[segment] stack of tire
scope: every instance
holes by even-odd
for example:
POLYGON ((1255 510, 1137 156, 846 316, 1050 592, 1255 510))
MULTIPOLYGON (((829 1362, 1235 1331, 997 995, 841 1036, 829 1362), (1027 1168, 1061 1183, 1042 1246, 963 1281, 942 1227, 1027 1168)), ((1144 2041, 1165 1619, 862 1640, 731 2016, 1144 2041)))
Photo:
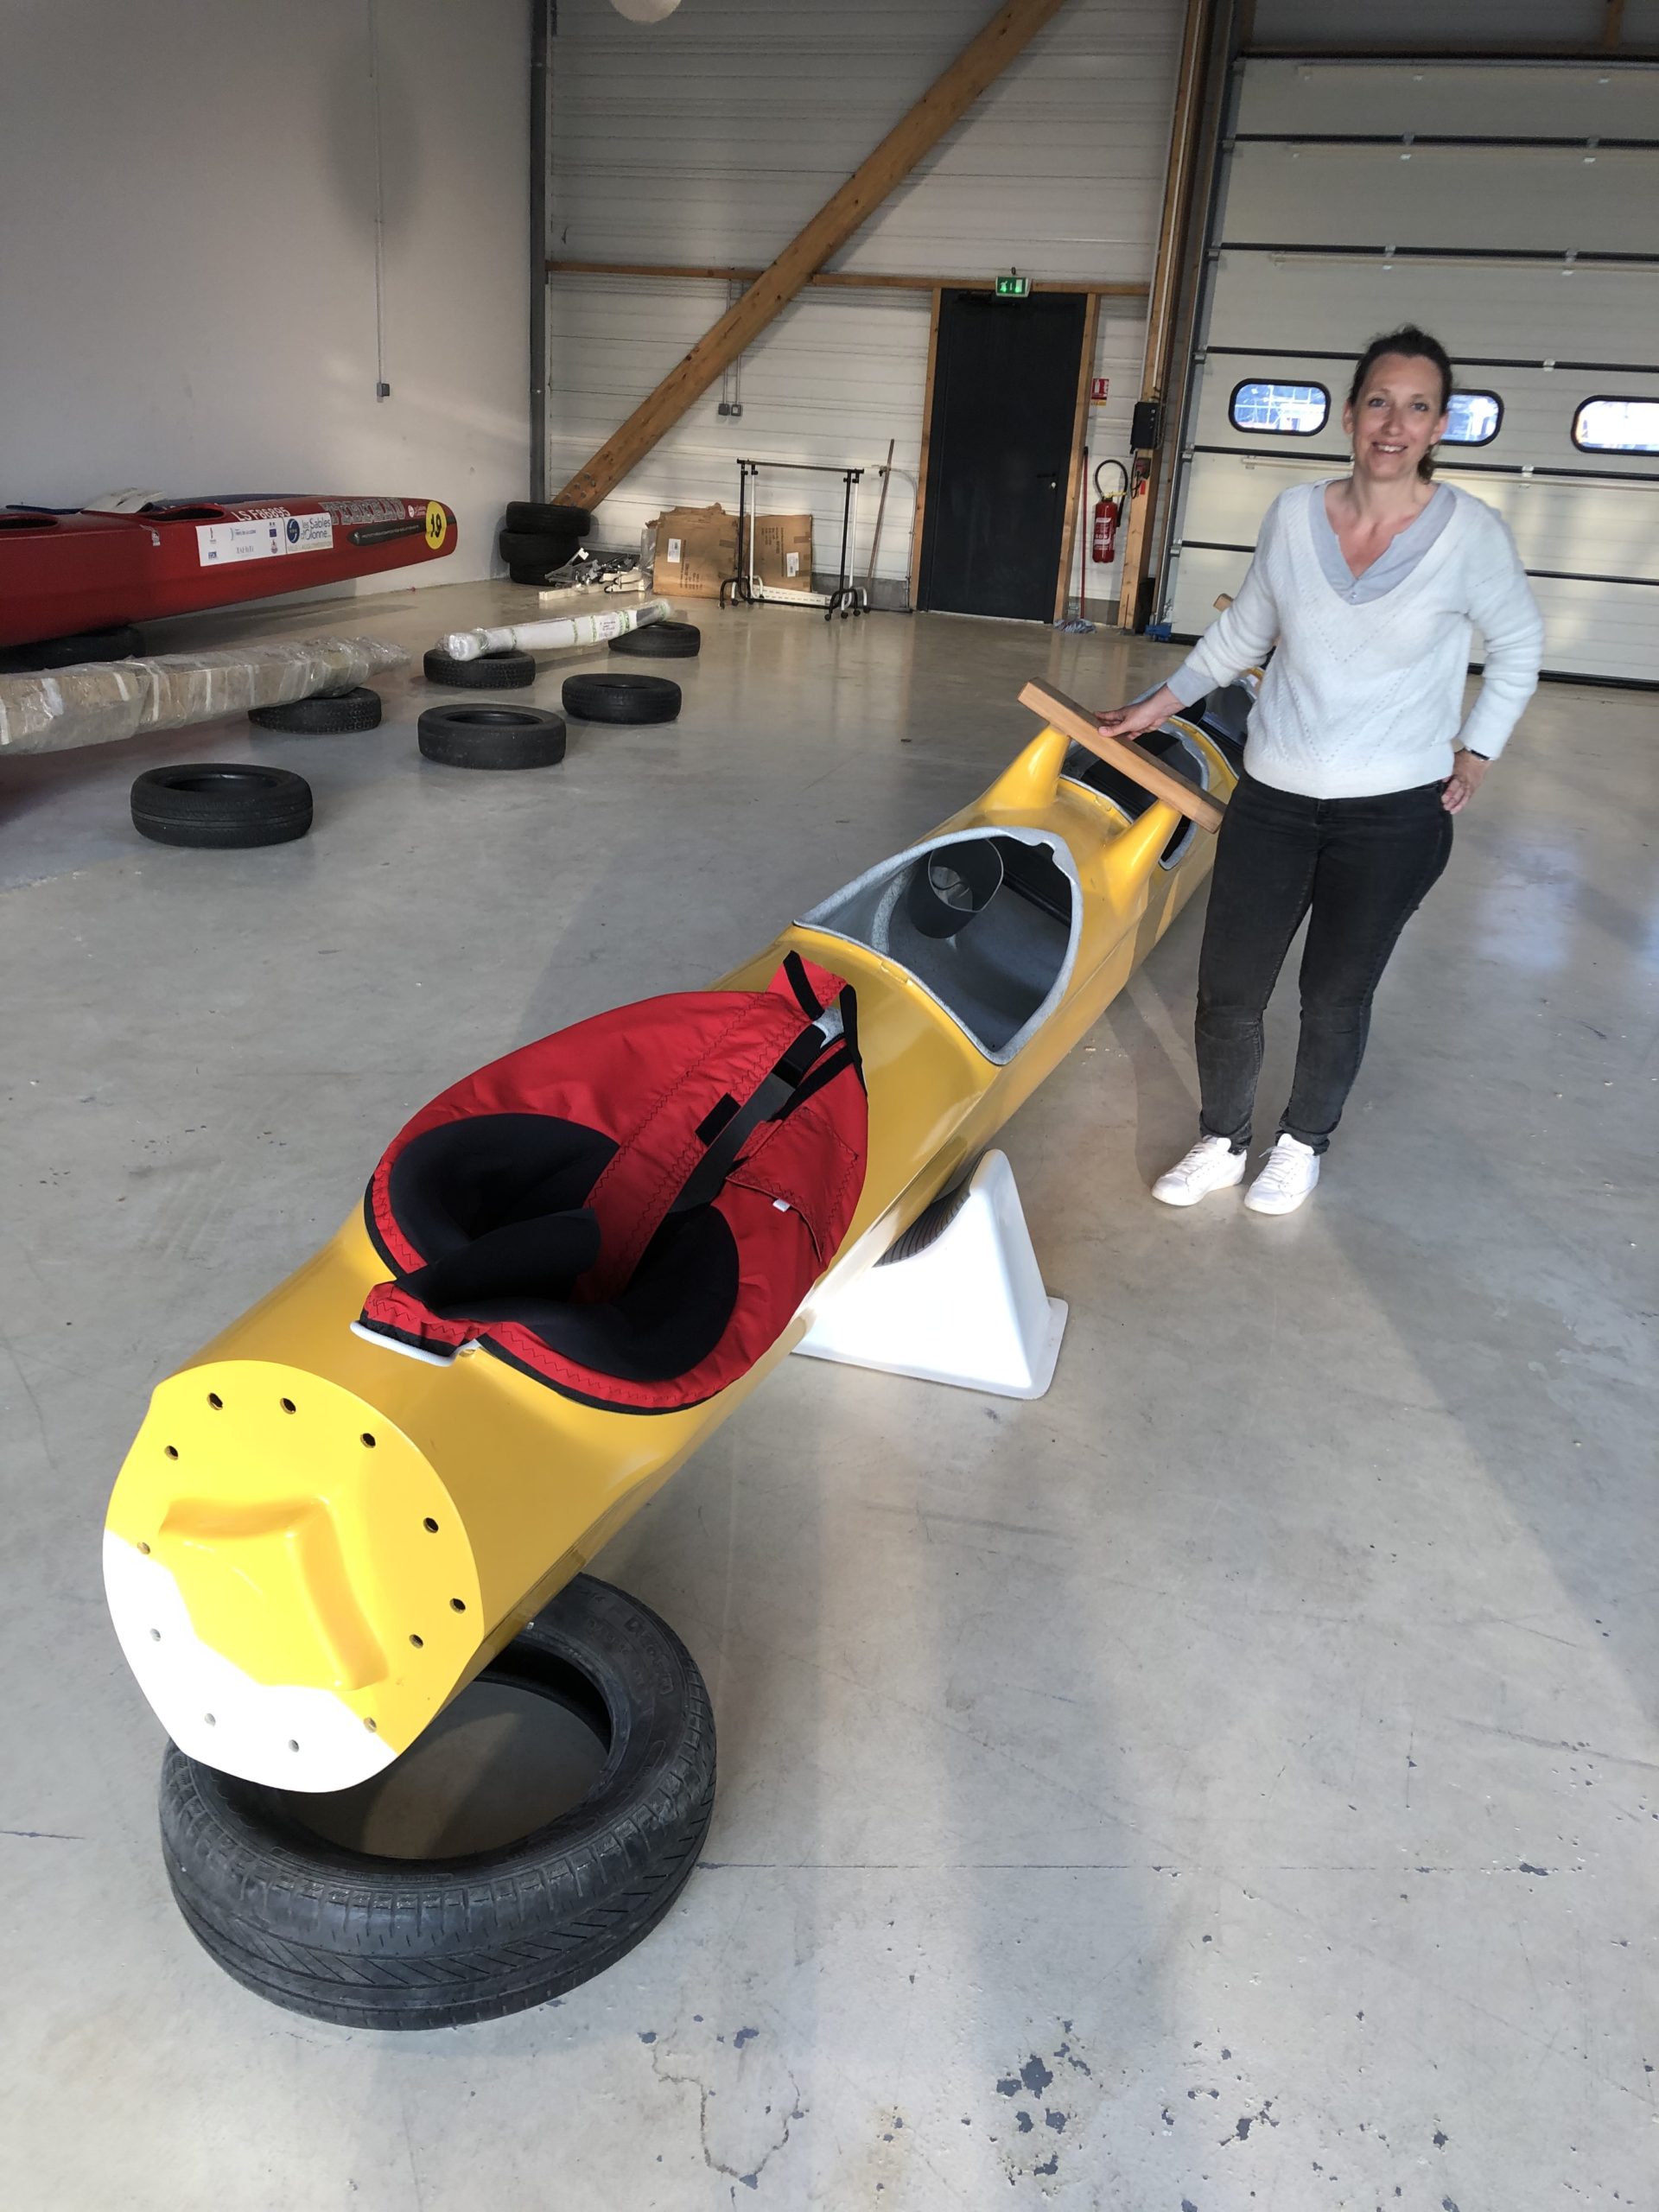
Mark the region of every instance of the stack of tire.
POLYGON ((541 502, 510 501, 497 544, 513 582, 523 585, 541 586, 574 558, 592 526, 592 515, 584 509, 541 502))

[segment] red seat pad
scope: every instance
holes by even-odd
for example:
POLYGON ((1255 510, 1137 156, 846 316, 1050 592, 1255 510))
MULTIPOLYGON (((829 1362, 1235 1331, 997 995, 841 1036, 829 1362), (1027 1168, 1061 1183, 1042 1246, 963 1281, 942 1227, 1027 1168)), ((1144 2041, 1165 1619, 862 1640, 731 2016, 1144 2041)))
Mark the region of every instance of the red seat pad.
MULTIPOLYGON (((493 1116, 541 1116, 614 1144, 585 1196, 600 1229, 600 1260, 575 1282, 569 1306, 601 1306, 624 1294, 674 1202, 709 1147, 710 1120, 751 1098, 823 1007, 835 1002, 845 986, 830 972, 792 957, 763 991, 667 995, 606 1013, 505 1056, 445 1090, 405 1125, 377 1167, 365 1201, 369 1231, 399 1280, 428 1262, 394 1206, 393 1169, 410 1144, 444 1124, 493 1116)), ((702 1402, 741 1376, 777 1341, 811 1285, 836 1257, 861 1193, 868 1144, 868 1109, 856 1056, 837 1039, 815 1061, 798 1102, 753 1131, 713 1203, 737 1248, 737 1293, 713 1351, 671 1379, 640 1381, 581 1363, 520 1319, 435 1314, 395 1280, 371 1292, 363 1319, 407 1341, 442 1348, 477 1338, 491 1351, 569 1395, 617 1408, 660 1412, 702 1402)))

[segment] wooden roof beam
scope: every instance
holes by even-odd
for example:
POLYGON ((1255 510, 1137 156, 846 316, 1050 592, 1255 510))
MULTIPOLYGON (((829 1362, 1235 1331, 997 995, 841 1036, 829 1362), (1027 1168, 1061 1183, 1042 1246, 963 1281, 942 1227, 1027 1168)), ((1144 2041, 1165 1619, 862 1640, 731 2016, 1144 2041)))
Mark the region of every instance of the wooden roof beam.
POLYGON ((826 261, 839 250, 1058 10, 1065 0, 1007 0, 993 18, 760 276, 556 495, 559 503, 590 508, 599 504, 639 463, 691 405, 753 341, 826 261))
MULTIPOLYGON (((728 265, 696 264, 680 265, 550 257, 545 264, 550 275, 595 276, 664 280, 734 281, 753 283, 761 271, 728 265)), ((819 270, 805 280, 810 288, 912 290, 930 293, 938 289, 988 290, 995 288, 998 276, 956 276, 819 270)), ((1032 292, 1077 294, 1140 301, 1148 296, 1147 282, 1035 277, 1029 279, 1032 292)))

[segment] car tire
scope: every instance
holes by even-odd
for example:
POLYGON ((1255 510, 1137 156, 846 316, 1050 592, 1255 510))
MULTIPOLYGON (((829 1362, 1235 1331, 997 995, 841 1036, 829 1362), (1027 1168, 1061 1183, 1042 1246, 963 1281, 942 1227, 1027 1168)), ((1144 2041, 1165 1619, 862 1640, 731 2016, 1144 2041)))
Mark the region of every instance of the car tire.
POLYGON ((509 565, 509 580, 516 585, 541 588, 545 588, 560 572, 560 569, 514 563, 509 565))
POLYGON ((423 665, 425 678, 433 683, 466 689, 499 690, 528 688, 536 679, 536 664, 532 655, 514 649, 489 653, 463 661, 434 649, 424 653, 423 665))
POLYGON ((594 518, 591 512, 577 507, 543 502, 513 501, 507 503, 505 516, 505 528, 508 532, 560 537, 573 533, 582 537, 591 531, 594 518))
POLYGON ((133 784, 130 800, 134 828, 153 842, 183 847, 224 849, 259 847, 291 841, 305 835, 313 824, 313 798, 310 786, 303 778, 289 772, 253 764, 213 762, 179 765, 144 771, 133 784))
POLYGON ((903 1263, 929 1249, 952 1224, 968 1201, 973 1176, 983 1154, 977 1155, 961 1171, 950 1189, 934 1198, 875 1262, 877 1268, 903 1263))
POLYGON ((383 717, 380 695, 370 687, 359 686, 340 694, 311 696, 293 702, 249 709, 249 721, 263 728, 290 734, 318 735, 365 732, 378 726, 383 717))
POLYGON ((504 529, 499 535, 498 546, 501 558, 511 567, 551 569, 565 566, 580 549, 586 533, 575 531, 525 533, 504 529))
POLYGON ((681 710, 682 693, 679 685, 664 678, 625 672, 602 675, 582 674, 567 677, 563 687, 563 702, 567 714, 575 719, 609 723, 661 723, 675 719, 681 710))
POLYGON ((454 704, 427 709, 419 717, 416 739, 423 756, 447 766, 484 770, 513 770, 552 766, 565 758, 566 725, 563 715, 546 710, 519 708, 493 708, 454 704))
POLYGON ((610 652, 620 655, 650 658, 693 658, 700 652, 701 632, 696 625, 665 618, 624 633, 610 641, 610 652))
POLYGON ((288 1810, 283 1792, 232 1779, 168 1746, 160 1784, 162 1854, 175 1899, 190 1929, 221 1968, 253 1992, 292 2011, 344 2026, 405 2030, 471 2025, 549 2001, 607 1969, 652 1931, 686 1882, 703 1843, 715 1798, 715 1734, 707 1689, 694 1661, 671 1630, 645 1606, 606 1583, 579 1574, 482 1673, 550 1698, 587 1720, 610 1746, 601 1777, 581 1802, 522 1839, 463 1857, 397 1860, 326 1842, 288 1810))

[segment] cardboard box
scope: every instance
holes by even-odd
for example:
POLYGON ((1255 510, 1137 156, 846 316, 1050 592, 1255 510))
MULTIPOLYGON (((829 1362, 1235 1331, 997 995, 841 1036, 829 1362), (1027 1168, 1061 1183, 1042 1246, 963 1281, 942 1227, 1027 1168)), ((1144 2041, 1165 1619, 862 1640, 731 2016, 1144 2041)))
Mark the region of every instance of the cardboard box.
POLYGON ((656 533, 652 587, 660 594, 690 598, 717 598, 721 584, 737 571, 737 518, 717 503, 707 507, 681 507, 665 511, 651 526, 656 533))
POLYGON ((810 514, 760 514, 754 519, 754 571, 764 585, 793 590, 812 589, 813 546, 813 524, 810 514))

